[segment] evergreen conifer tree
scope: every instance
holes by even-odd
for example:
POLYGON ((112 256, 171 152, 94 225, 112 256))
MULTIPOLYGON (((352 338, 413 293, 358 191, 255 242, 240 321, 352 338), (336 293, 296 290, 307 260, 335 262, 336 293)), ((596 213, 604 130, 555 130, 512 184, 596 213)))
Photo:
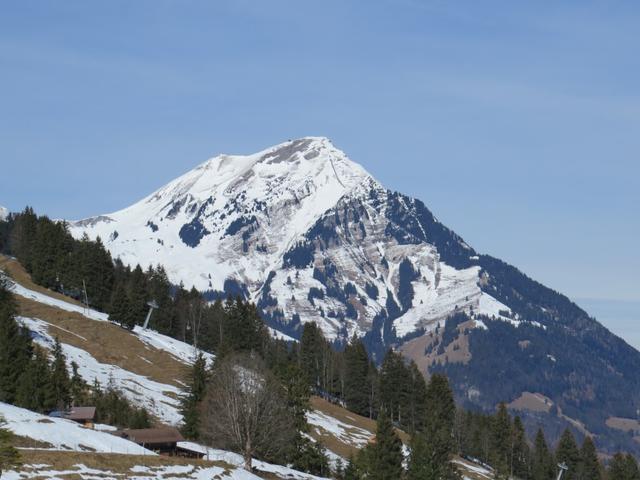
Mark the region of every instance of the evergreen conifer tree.
POLYGON ((368 466, 368 472, 367 479, 376 480, 380 480, 401 479, 403 472, 403 463, 402 443, 395 431, 391 420, 383 409, 377 417, 375 443, 371 450, 370 462, 368 466))
POLYGON ((407 475, 407 480, 421 480, 429 478, 434 478, 431 466, 429 445, 424 437, 424 433, 414 433, 411 439, 410 448, 410 454, 407 475))
POLYGON ((511 473, 511 420, 505 404, 501 403, 498 407, 498 409, 492 420, 491 435, 490 456, 491 464, 500 478, 505 478, 511 473))
POLYGON ((31 339, 27 330, 17 323, 15 319, 15 305, 13 296, 9 290, 5 279, 0 276, 0 401, 12 404, 15 400, 20 378, 27 367, 32 351, 31 339))
POLYGON ((441 374, 433 374, 427 386, 426 399, 428 408, 425 422, 424 437, 427 443, 429 465, 427 467, 433 476, 427 478, 448 479, 458 478, 457 471, 451 462, 451 458, 455 450, 454 431, 456 409, 452 391, 449 385, 447 377, 441 374))
POLYGON ((55 408, 62 410, 66 409, 69 405, 71 401, 70 388, 70 381, 65 358, 58 337, 56 337, 52 353, 53 357, 53 361, 51 367, 51 375, 50 379, 53 392, 53 397, 55 408))
POLYGON ((0 417, 0 478, 2 473, 10 468, 20 465, 20 453, 13 445, 13 435, 11 431, 6 428, 6 423, 4 418, 0 417))
POLYGON ((616 453, 609 464, 607 475, 607 480, 640 480, 640 473, 637 462, 633 456, 629 454, 616 453))
POLYGON ((549 449, 545 439, 543 430, 539 428, 536 435, 534 443, 534 448, 532 460, 532 480, 546 480, 554 477, 556 468, 553 455, 549 449))
POLYGON ((599 462, 595 445, 591 437, 586 436, 584 440, 580 451, 580 455, 579 478, 582 480, 601 480, 602 476, 601 467, 599 462))
POLYGON ((72 370, 72 376, 70 382, 70 394, 72 402, 74 406, 81 406, 87 403, 88 397, 87 392, 88 386, 84 380, 79 373, 79 368, 78 364, 73 360, 71 364, 72 370))
POLYGON ((299 352, 300 366, 309 386, 315 388, 320 388, 321 384, 322 373, 321 369, 323 350, 325 346, 324 337, 315 322, 304 323, 303 331, 301 336, 299 352))
POLYGON ((351 341, 346 347, 344 352, 345 366, 345 377, 344 394, 347 408, 363 416, 371 416, 370 399, 370 386, 368 381, 369 369, 369 362, 366 350, 363 342, 354 335, 351 341))
POLYGON ((390 349, 386 355, 381 366, 379 377, 379 397, 381 408, 383 407, 393 422, 398 422, 401 426, 406 426, 408 413, 407 410, 410 402, 411 392, 411 376, 402 356, 390 349))
POLYGON ((562 462, 566 463, 568 469, 563 476, 563 480, 579 480, 580 454, 573 435, 568 428, 562 434, 557 447, 555 455, 557 462, 562 463, 562 462))
POLYGON ((109 319, 120 324, 123 328, 127 326, 130 307, 129 299, 123 282, 117 282, 111 298, 109 312, 109 319))
POLYGON ((207 373, 206 370, 206 361, 203 355, 199 354, 192 368, 190 380, 186 394, 182 399, 181 413, 183 414, 183 420, 182 433, 187 438, 197 440, 199 437, 199 432, 200 416, 199 405, 203 398, 206 390, 207 373))
POLYGON ((146 281, 144 273, 139 264, 132 272, 129 287, 129 306, 124 323, 125 327, 131 330, 138 324, 143 322, 148 309, 147 304, 146 281))
MULTIPOLYGON (((169 334, 173 320, 174 311, 173 310, 173 301, 171 293, 172 289, 172 285, 168 278, 166 271, 161 265, 156 268, 149 270, 147 286, 149 298, 155 300, 159 308, 153 313, 152 322, 154 329, 162 333, 169 334)), ((210 350, 215 351, 215 348, 209 348, 210 350)))
POLYGON ((513 421, 511 442, 510 463, 511 475, 523 480, 530 478, 531 469, 530 466, 530 451, 525 432, 524 426, 519 416, 516 416, 513 421))
POLYGON ((47 357, 47 353, 40 348, 36 347, 33 358, 27 363, 27 368, 21 377, 17 391, 15 404, 21 407, 40 412, 46 412, 56 407, 53 384, 51 378, 51 368, 47 357))
POLYGON ((348 460, 347 464, 344 470, 342 477, 343 480, 362 480, 362 475, 359 469, 353 456, 350 456, 348 460))
POLYGON ((407 418, 405 424, 407 429, 411 432, 420 432, 424 431, 428 406, 426 400, 427 396, 426 392, 427 386, 424 377, 419 370, 415 362, 411 361, 408 367, 410 385, 409 392, 409 400, 407 408, 407 418))
POLYGON ((36 234, 37 222, 37 217, 32 208, 27 206, 23 212, 16 216, 14 226, 11 232, 9 241, 11 253, 15 256, 27 271, 31 271, 32 256, 33 246, 36 234))

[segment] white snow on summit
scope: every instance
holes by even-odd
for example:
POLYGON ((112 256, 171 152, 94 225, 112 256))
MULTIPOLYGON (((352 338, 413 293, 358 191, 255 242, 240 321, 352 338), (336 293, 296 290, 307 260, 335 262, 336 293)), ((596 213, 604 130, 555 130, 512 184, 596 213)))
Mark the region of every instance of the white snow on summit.
POLYGON ((428 331, 455 311, 491 315, 510 321, 499 313, 510 309, 482 291, 478 257, 464 241, 441 225, 420 202, 385 188, 324 137, 306 137, 277 145, 252 155, 219 155, 205 162, 135 204, 117 212, 70 223, 70 232, 77 238, 86 233, 92 238, 100 237, 113 256, 132 266, 163 265, 171 282, 207 292, 243 293, 260 306, 271 326, 292 337, 303 323, 315 321, 329 340, 367 334, 378 321, 382 341, 391 341, 390 333, 400 338, 422 328, 428 331), (448 265, 437 243, 444 249, 469 256, 464 269, 448 265))
POLYGON ((351 161, 326 138, 309 137, 287 142, 251 155, 217 155, 128 208, 117 212, 71 223, 70 232, 78 238, 85 232, 92 238, 100 236, 114 257, 120 257, 126 264, 165 265, 170 279, 202 290, 223 290, 225 280, 235 277, 251 285, 261 285, 269 272, 278 267, 285 251, 311 227, 318 217, 336 204, 339 199, 369 176, 363 168, 351 161), (251 229, 258 223, 261 237, 249 246, 234 234, 241 228, 251 229))
POLYGON ((2 206, 0 206, 0 221, 2 221, 9 217, 9 213, 10 213, 8 209, 2 206))

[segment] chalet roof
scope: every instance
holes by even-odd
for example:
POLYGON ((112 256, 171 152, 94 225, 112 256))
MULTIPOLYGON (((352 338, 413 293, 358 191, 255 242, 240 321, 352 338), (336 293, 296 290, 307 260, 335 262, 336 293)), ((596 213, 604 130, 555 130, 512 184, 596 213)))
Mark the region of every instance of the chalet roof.
POLYGON ((148 445, 156 444, 173 443, 179 442, 184 440, 179 431, 174 428, 166 427, 161 428, 135 429, 129 429, 119 432, 122 436, 136 443, 148 445))
POLYGON ((95 418, 96 407, 90 406, 85 407, 73 407, 67 412, 65 412, 64 417, 65 418, 76 421, 91 420, 95 418))

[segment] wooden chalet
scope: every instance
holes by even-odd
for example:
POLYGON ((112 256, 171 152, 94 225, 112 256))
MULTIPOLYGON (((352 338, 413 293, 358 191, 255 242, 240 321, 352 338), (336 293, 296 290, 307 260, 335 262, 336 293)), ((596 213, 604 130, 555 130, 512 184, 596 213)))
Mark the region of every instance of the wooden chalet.
POLYGON ((166 455, 174 455, 178 454, 177 443, 185 440, 177 429, 169 427, 161 427, 163 428, 130 429, 114 432, 114 434, 121 437, 129 440, 147 449, 152 450, 158 453, 166 455))
POLYGON ((93 428, 96 411, 96 407, 92 406, 86 406, 82 407, 71 407, 70 409, 62 411, 52 411, 49 415, 53 417, 68 419, 79 423, 88 428, 93 428))

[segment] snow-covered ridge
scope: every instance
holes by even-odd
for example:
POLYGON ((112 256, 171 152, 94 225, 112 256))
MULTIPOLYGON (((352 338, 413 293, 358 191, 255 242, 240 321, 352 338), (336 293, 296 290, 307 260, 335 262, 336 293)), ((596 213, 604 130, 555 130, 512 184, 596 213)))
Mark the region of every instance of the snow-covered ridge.
POLYGON ((0 206, 0 221, 2 221, 8 218, 10 212, 9 211, 6 207, 0 206))

